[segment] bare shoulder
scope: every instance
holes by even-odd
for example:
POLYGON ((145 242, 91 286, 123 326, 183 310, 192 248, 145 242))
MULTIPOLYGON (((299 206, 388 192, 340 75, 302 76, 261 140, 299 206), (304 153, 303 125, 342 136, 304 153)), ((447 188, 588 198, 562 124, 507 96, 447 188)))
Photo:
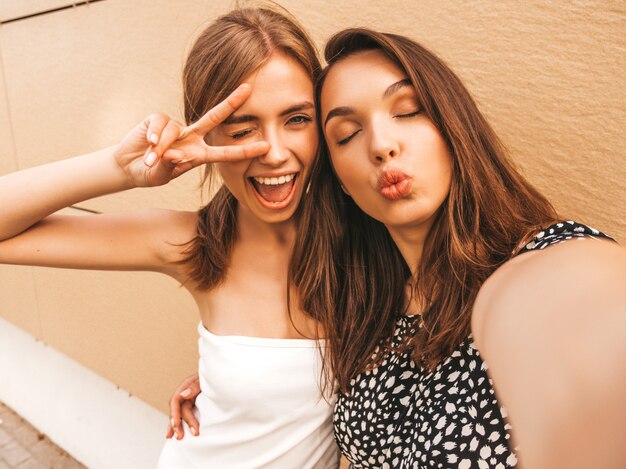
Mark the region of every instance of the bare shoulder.
POLYGON ((153 242, 155 252, 160 260, 160 271, 174 278, 181 283, 185 283, 187 279, 187 270, 185 265, 180 263, 184 259, 188 243, 195 238, 197 231, 197 224, 198 216, 196 212, 161 209, 153 209, 142 212, 141 216, 145 217, 146 223, 154 230, 150 233, 155 235, 153 242))
POLYGON ((136 216, 142 218, 150 233, 154 236, 153 241, 158 252, 165 264, 174 264, 183 258, 186 247, 189 242, 193 240, 197 232, 197 223, 198 217, 196 212, 161 209, 152 209, 137 213, 136 216))
POLYGON ((487 326, 515 327, 515 323, 523 317, 530 318, 535 314, 544 316, 547 311, 555 311, 556 317, 561 319, 570 311, 574 313, 586 307, 621 298, 626 303, 626 249, 611 241, 588 238, 581 238, 558 243, 543 250, 526 253, 511 259, 494 272, 481 287, 472 312, 472 330, 479 347, 487 326), (521 316, 511 318, 511 315, 521 316))
POLYGON ((140 212, 140 215, 144 217, 148 221, 159 227, 159 230, 162 234, 166 242, 177 244, 185 243, 194 238, 196 234, 198 217, 197 212, 162 209, 152 209, 140 212))
POLYGON ((586 238, 569 240, 513 258, 490 276, 479 292, 472 315, 472 331, 480 354, 487 364, 501 403, 507 409, 520 446, 524 447, 524 461, 530 467, 619 467, 612 463, 604 463, 609 459, 617 461, 623 444, 613 437, 624 434, 623 398, 626 387, 623 371, 626 367, 626 250, 611 241, 586 238))

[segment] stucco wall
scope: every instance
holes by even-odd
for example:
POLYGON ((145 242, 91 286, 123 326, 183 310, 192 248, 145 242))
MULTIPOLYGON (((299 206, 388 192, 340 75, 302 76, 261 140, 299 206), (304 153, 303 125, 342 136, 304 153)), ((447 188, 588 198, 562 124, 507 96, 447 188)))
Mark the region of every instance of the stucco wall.
MULTIPOLYGON (((408 35, 437 51, 461 76, 529 179, 548 195, 565 217, 582 220, 626 242, 626 153, 623 133, 626 122, 626 92, 622 76, 626 67, 626 3, 619 1, 445 1, 281 0, 283 4, 303 22, 319 45, 333 32, 347 26, 367 26, 408 35)), ((92 150, 117 142, 137 121, 155 110, 181 117, 180 78, 184 54, 203 24, 229 8, 220 2, 193 0, 108 0, 0 25, 0 174, 92 150)), ((174 386, 196 367, 196 314, 192 299, 172 281, 155 274, 79 272, 23 267, 0 266, 0 315, 162 411, 174 386)), ((125 210, 140 207, 196 208, 199 204, 197 171, 164 188, 137 190, 87 201, 78 208, 99 211, 125 210)), ((72 2, 0 0, 0 20, 4 21, 72 2)))

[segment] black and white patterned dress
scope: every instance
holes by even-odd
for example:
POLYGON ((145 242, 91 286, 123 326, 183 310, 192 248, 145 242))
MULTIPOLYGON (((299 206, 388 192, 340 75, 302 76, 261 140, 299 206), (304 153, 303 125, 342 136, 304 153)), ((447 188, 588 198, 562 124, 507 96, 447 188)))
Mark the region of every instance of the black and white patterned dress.
MULTIPOLYGON (((517 456, 511 440, 511 427, 507 421, 506 411, 497 401, 491 379, 470 335, 453 353, 432 371, 421 368, 411 359, 410 352, 403 353, 389 352, 378 368, 359 374, 351 383, 351 393, 347 395, 340 394, 334 410, 335 437, 344 455, 355 468, 493 468, 502 469, 517 466, 517 456)), ((576 237, 609 238, 597 230, 574 222, 560 222, 539 233, 520 252, 542 249, 549 245, 576 237)), ((419 327, 419 316, 398 315, 391 348, 399 345, 419 327)))

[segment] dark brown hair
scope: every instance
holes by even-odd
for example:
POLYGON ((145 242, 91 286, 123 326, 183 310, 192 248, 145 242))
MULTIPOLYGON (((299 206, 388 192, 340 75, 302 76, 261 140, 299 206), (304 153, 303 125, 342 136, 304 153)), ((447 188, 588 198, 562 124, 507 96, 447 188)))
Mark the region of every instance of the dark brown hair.
MULTIPOLYGON (((508 159, 507 151, 479 110, 466 88, 445 63, 428 50, 406 37, 357 28, 340 31, 330 39, 325 48, 325 57, 329 65, 321 74, 316 87, 317 115, 320 120, 319 98, 328 70, 345 58, 365 50, 378 50, 387 55, 411 80, 424 113, 435 125, 446 143, 452 158, 452 177, 450 190, 427 237, 412 292, 426 307, 422 314, 423 326, 403 345, 412 348, 415 360, 431 370, 469 335, 472 305, 482 284, 495 269, 510 258, 517 246, 539 228, 554 221, 557 215, 549 202, 521 176, 508 159)), ((300 230, 292 264, 293 276, 305 310, 323 321, 330 347, 325 357, 340 391, 349 392, 351 379, 365 369, 378 364, 383 353, 389 348, 397 316, 406 309, 405 287, 412 275, 385 227, 361 211, 349 196, 342 192, 332 170, 326 145, 322 143, 321 154, 311 171, 314 182, 299 218, 300 230)))
MULTIPOLYGON (((187 124, 192 123, 234 91, 244 78, 267 62, 274 52, 281 52, 293 58, 303 66, 313 81, 321 68, 316 50, 312 42, 301 26, 285 11, 279 12, 264 7, 236 9, 217 19, 202 32, 189 53, 184 69, 183 77, 185 118, 187 124)), ((230 260, 231 251, 237 236, 237 200, 224 185, 217 192, 210 202, 198 212, 198 234, 188 245, 184 261, 189 267, 190 277, 200 288, 209 289, 219 284, 225 277, 230 260)), ((214 181, 213 166, 207 165, 205 172, 205 180, 214 181)))

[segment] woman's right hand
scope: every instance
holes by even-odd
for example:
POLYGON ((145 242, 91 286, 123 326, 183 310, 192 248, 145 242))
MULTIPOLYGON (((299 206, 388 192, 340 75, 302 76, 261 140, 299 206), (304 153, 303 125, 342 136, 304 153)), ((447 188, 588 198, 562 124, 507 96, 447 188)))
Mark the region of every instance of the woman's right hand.
POLYGON ((152 114, 127 134, 119 145, 115 152, 115 158, 117 163, 129 179, 134 187, 145 187, 162 185, 197 166, 208 163, 234 161, 261 156, 269 150, 269 144, 265 142, 256 142, 244 145, 217 147, 207 145, 204 140, 205 136, 244 103, 251 93, 250 84, 242 84, 223 101, 210 110, 197 121, 188 127, 162 114, 152 114))
POLYGON ((178 387, 170 400, 170 421, 167 432, 166 438, 172 438, 175 434, 177 439, 182 439, 184 435, 184 430, 182 424, 182 419, 186 422, 190 428, 193 435, 198 437, 199 433, 199 424, 193 412, 196 397, 200 394, 199 375, 197 373, 186 378, 178 387))

